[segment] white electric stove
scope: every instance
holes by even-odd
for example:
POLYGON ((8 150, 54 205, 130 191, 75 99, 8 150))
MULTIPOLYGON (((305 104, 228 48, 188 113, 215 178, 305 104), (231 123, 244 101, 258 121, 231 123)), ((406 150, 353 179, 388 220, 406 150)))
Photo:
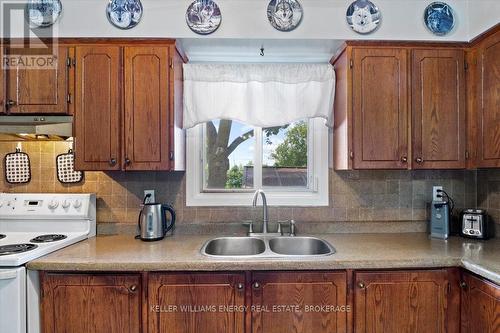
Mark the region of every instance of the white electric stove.
POLYGON ((29 261, 93 236, 96 234, 96 200, 94 194, 12 194, 0 193, 0 332, 19 333, 36 333, 40 332, 39 317, 39 294, 38 273, 34 271, 28 271, 23 265, 29 261))

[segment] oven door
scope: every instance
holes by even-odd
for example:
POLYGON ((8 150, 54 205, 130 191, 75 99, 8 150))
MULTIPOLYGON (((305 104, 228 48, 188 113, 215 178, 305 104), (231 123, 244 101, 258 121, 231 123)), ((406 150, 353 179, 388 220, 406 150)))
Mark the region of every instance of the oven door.
POLYGON ((24 267, 6 268, 0 267, 0 332, 26 333, 26 272, 24 267))

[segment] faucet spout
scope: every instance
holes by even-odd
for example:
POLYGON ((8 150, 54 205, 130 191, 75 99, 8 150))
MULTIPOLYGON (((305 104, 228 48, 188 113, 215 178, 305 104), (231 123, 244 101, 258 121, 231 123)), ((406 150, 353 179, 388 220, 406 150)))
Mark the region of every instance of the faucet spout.
POLYGON ((259 195, 262 197, 263 213, 263 228, 262 233, 267 234, 268 232, 268 212, 267 201, 265 193, 261 188, 254 193, 253 202, 253 207, 256 207, 259 195))

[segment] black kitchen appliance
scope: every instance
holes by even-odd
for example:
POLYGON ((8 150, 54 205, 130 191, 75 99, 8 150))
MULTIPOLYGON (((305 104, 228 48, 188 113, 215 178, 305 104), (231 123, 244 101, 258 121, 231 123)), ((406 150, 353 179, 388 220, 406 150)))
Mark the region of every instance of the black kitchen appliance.
POLYGON ((491 233, 488 216, 485 210, 477 209, 466 209, 461 212, 460 217, 460 235, 464 237, 470 238, 481 239, 488 239, 491 235, 491 233))

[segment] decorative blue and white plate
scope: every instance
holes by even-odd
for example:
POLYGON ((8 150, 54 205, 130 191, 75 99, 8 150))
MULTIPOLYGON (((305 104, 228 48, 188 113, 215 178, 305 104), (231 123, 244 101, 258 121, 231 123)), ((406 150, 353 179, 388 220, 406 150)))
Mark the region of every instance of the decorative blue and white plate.
POLYGON ((276 29, 280 31, 286 32, 294 30, 300 23, 302 19, 303 14, 303 10, 301 5, 298 0, 271 0, 268 5, 267 9, 267 13, 268 19, 272 26, 276 29))
POLYGON ((429 31, 436 35, 442 36, 448 34, 454 27, 455 23, 455 19, 453 13, 453 9, 447 4, 443 2, 434 2, 427 6, 424 12, 424 22, 429 31))
POLYGON ((375 4, 368 0, 355 0, 348 8, 346 14, 346 18, 347 22, 351 29, 360 34, 367 34, 375 31, 378 27, 381 21, 381 12, 375 4))
POLYGON ((118 28, 123 29, 130 29, 136 26, 140 21, 142 17, 143 12, 143 8, 142 4, 140 0, 110 0, 107 6, 106 11, 109 22, 118 28))
POLYGON ((26 16, 30 24, 35 27, 47 27, 52 25, 56 22, 60 15, 62 11, 62 4, 60 0, 30 0, 26 5, 26 16))
POLYGON ((186 12, 186 21, 189 28, 194 32, 198 34, 205 35, 211 34, 217 30, 221 24, 222 18, 221 12, 219 7, 215 1, 211 0, 196 0, 191 3, 186 12))

